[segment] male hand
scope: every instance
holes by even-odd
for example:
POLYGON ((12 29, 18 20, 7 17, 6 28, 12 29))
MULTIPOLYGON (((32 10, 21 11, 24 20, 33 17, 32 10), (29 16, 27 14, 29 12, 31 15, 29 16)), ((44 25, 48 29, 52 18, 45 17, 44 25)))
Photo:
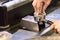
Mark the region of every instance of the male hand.
POLYGON ((51 29, 53 29, 58 33, 60 33, 60 20, 52 20, 53 23, 55 23, 51 25, 51 29))
POLYGON ((35 13, 39 14, 40 13, 45 12, 46 8, 47 8, 51 1, 52 0, 34 0, 32 4, 35 11, 35 13), (44 6, 43 4, 44 2, 44 6))

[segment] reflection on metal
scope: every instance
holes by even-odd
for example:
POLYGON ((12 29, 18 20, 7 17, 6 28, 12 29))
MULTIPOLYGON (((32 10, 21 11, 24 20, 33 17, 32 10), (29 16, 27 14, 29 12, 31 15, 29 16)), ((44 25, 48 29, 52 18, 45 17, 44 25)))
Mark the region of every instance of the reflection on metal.
POLYGON ((6 6, 7 7, 7 11, 11 10, 15 8, 25 4, 31 2, 31 0, 30 1, 28 0, 29 1, 25 0, 14 0, 3 4, 3 6, 6 6))
POLYGON ((40 33, 40 37, 41 36, 45 34, 51 30, 51 28, 49 27, 47 28, 40 33))
POLYGON ((20 27, 33 31, 38 32, 39 30, 37 22, 35 21, 33 16, 27 15, 29 16, 25 16, 24 19, 23 17, 20 23, 20 27))
POLYGON ((9 25, 5 26, 0 26, 1 29, 9 28, 11 26, 9 25))
POLYGON ((20 29, 15 33, 13 34, 12 39, 13 40, 24 40, 29 39, 35 37, 37 33, 30 31, 20 29))

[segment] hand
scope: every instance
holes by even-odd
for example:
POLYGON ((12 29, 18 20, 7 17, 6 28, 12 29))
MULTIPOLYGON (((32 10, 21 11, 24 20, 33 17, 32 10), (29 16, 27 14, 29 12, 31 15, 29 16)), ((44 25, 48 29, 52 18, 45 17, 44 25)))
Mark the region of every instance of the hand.
POLYGON ((60 33, 60 20, 53 20, 51 21, 55 23, 51 25, 52 30, 53 29, 58 33, 60 33))
POLYGON ((37 12, 39 14, 41 10, 40 9, 42 5, 42 0, 34 0, 32 4, 36 14, 37 12))
POLYGON ((35 13, 40 14, 38 13, 45 12, 46 8, 47 8, 51 1, 52 0, 34 0, 32 4, 35 11, 35 13), (44 2, 44 6, 43 4, 44 2), (42 10, 42 8, 43 8, 43 9, 42 10))
POLYGON ((43 11, 44 13, 51 2, 53 0, 43 0, 44 4, 43 9, 43 11))

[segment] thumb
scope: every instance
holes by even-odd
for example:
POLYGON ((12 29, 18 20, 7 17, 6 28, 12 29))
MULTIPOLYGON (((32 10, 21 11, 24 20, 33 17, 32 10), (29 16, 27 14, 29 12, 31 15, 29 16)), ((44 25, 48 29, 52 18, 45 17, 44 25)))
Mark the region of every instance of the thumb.
POLYGON ((53 24, 50 26, 52 30, 53 29, 55 28, 55 24, 53 24))
POLYGON ((55 26, 56 33, 59 33, 60 35, 60 27, 55 26))

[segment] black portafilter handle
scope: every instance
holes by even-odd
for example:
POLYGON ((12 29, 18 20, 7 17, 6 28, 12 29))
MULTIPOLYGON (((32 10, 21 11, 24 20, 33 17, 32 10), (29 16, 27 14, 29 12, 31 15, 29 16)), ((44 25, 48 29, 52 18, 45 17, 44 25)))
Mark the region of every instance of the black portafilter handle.
POLYGON ((52 21, 48 20, 47 19, 47 24, 52 25, 54 23, 52 21))
POLYGON ((46 23, 50 26, 49 27, 54 23, 52 21, 48 20, 46 20, 45 23, 46 23))

